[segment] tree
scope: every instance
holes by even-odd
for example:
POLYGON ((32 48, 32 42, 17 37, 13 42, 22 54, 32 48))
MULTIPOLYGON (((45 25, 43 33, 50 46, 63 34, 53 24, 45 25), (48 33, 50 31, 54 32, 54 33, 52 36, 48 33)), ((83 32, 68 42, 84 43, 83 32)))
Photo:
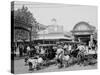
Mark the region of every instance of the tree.
POLYGON ((28 12, 28 8, 23 6, 22 8, 17 10, 17 11, 14 12, 14 22, 17 23, 21 23, 27 25, 31 25, 38 22, 36 20, 33 16, 33 15, 29 10, 28 12))
MULTIPOLYGON (((39 23, 38 23, 33 15, 29 10, 28 12, 28 8, 24 6, 20 9, 14 10, 11 12, 15 14, 14 15, 12 14, 11 14, 13 18, 14 16, 14 26, 18 25, 16 26, 20 25, 18 26, 23 26, 27 28, 28 29, 26 26, 32 26, 31 32, 32 32, 30 37, 33 39, 31 40, 33 40, 38 37, 38 32, 42 30, 46 29, 46 26, 39 23)), ((22 37, 21 41, 24 37, 25 39, 25 34, 19 35, 20 32, 18 32, 14 35, 22 37)))
MULTIPOLYGON (((37 37, 37 29, 38 29, 38 25, 36 19, 33 17, 33 14, 30 11, 28 11, 28 8, 24 6, 21 9, 18 9, 18 10, 14 11, 14 26, 18 25, 26 27, 28 29, 27 26, 31 26, 32 27, 31 33, 32 32, 30 37, 34 36, 35 39, 37 37)), ((22 38, 25 37, 23 36, 22 38)), ((17 33, 18 34, 18 33, 17 33)), ((15 34, 16 35, 16 34, 15 34)), ((24 35, 24 34, 23 34, 24 35)))

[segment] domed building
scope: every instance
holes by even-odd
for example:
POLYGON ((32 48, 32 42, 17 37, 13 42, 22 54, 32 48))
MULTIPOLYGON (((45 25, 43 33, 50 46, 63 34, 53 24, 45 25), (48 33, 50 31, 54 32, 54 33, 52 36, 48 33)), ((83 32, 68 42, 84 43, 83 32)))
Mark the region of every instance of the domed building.
POLYGON ((63 41, 71 41, 72 39, 72 37, 70 36, 72 36, 70 32, 64 32, 63 30, 63 26, 57 25, 48 25, 46 29, 39 32, 38 33, 38 37, 35 42, 35 43, 46 44, 55 44, 56 42, 63 41))
POLYGON ((88 23, 86 22, 82 21, 78 23, 74 26, 72 32, 71 30, 73 37, 74 35, 74 41, 77 41, 85 43, 86 43, 88 46, 89 42, 93 42, 93 38, 94 40, 93 36, 95 33, 96 32, 96 28, 88 23))
POLYGON ((72 36, 70 32, 64 32, 63 29, 63 25, 59 25, 56 23, 56 19, 54 18, 50 21, 52 21, 52 24, 50 25, 46 25, 45 29, 42 30, 38 32, 38 36, 35 40, 34 42, 36 43, 45 44, 56 44, 54 43, 61 41, 59 42, 64 41, 72 41, 72 36))

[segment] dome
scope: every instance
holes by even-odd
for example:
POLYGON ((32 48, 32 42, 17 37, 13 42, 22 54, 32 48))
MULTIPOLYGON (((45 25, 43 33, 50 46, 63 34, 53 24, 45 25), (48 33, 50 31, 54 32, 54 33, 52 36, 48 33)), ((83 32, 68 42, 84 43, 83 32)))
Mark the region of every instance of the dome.
POLYGON ((91 30, 91 26, 86 22, 82 21, 78 23, 74 26, 73 30, 76 31, 86 31, 91 30))

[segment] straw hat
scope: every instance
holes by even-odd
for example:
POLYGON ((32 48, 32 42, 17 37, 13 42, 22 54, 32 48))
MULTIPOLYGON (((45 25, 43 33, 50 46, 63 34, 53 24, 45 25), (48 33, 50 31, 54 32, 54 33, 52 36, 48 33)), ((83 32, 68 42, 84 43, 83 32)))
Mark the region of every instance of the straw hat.
POLYGON ((62 45, 58 45, 58 48, 62 48, 62 45))

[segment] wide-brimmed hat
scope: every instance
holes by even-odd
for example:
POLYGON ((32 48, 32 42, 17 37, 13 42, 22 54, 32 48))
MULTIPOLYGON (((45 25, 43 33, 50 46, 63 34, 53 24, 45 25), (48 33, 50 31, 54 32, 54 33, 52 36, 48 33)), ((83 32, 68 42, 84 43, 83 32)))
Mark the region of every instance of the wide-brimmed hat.
POLYGON ((58 45, 58 48, 62 48, 63 46, 62 45, 58 45))

